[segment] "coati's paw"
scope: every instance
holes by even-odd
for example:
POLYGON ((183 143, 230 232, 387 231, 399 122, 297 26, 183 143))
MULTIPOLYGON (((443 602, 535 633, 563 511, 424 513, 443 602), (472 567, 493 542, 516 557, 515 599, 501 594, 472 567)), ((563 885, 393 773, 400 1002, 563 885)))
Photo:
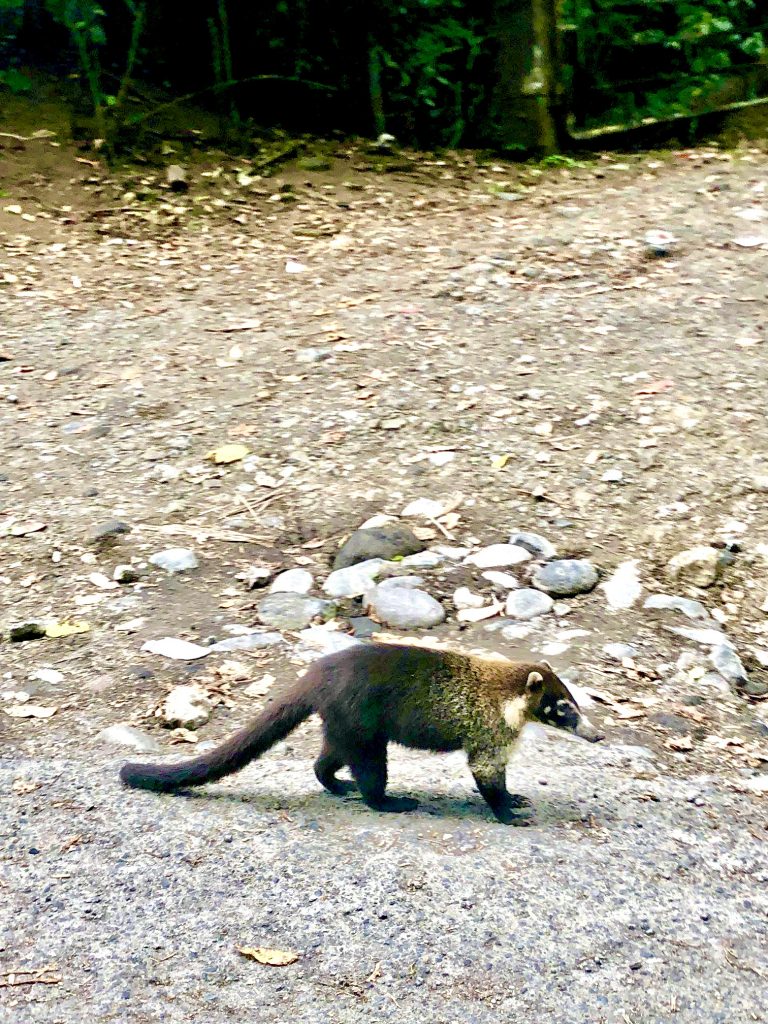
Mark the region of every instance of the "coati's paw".
POLYGON ((332 782, 325 784, 325 788, 334 795, 339 796, 344 796, 356 791, 357 787, 354 782, 347 780, 333 779, 332 782))
POLYGON ((517 807, 513 805, 506 805, 503 807, 499 808, 494 811, 495 816, 499 822, 506 825, 525 826, 531 824, 534 815, 532 810, 528 807, 517 807))
POLYGON ((508 806, 514 808, 532 808, 533 804, 531 800, 523 795, 515 794, 509 794, 508 806))
POLYGON ((409 812, 415 810, 418 806, 418 801, 412 798, 402 797, 401 798, 384 796, 381 801, 377 801, 376 805, 371 805, 375 810, 383 812, 409 812))

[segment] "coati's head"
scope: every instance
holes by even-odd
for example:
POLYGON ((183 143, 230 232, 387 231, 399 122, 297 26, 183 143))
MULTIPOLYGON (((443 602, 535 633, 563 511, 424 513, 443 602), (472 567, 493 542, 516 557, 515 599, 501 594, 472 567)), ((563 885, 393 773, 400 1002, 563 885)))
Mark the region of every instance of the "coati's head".
POLYGON ((528 675, 525 686, 528 703, 528 718, 546 725, 564 730, 594 743, 605 738, 604 734, 600 733, 581 713, 575 699, 546 661, 532 667, 528 675))

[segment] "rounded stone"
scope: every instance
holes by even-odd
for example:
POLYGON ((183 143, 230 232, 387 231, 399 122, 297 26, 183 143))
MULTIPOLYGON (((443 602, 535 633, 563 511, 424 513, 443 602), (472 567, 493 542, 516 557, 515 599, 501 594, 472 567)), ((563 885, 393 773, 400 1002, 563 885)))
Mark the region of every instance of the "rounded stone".
POLYGON ((589 561, 578 559, 563 559, 547 563, 536 571, 533 578, 533 584, 535 588, 551 595, 561 597, 574 596, 578 594, 591 592, 597 584, 599 577, 597 570, 589 561))

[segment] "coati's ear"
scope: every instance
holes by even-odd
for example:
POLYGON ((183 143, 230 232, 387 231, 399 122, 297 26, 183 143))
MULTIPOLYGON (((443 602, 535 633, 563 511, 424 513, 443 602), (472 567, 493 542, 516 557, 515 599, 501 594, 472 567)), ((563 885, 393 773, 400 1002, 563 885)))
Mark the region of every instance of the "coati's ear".
POLYGON ((542 660, 538 663, 551 671, 554 671, 552 666, 548 661, 542 659, 542 660))
POLYGON ((526 682, 526 691, 535 692, 542 689, 544 680, 542 674, 536 671, 531 671, 528 676, 526 682))

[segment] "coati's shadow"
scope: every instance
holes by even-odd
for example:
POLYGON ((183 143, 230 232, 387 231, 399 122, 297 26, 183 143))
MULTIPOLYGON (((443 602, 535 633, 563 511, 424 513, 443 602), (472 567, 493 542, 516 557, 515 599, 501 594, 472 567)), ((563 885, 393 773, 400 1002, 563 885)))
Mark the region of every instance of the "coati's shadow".
MULTIPOLYGON (((179 790, 171 796, 194 801, 213 801, 225 804, 250 807, 259 812, 266 813, 278 811, 299 812, 312 816, 324 817, 335 811, 348 814, 356 819, 366 816, 374 816, 379 820, 391 820, 394 826, 406 820, 423 823, 424 818, 498 823, 480 797, 458 798, 416 790, 392 791, 392 795, 413 797, 420 802, 415 810, 407 812, 378 812, 366 806, 356 791, 342 798, 322 791, 306 795, 292 794, 281 796, 277 794, 226 791, 213 786, 204 790, 196 789, 179 790)), ((531 797, 533 816, 524 823, 532 826, 580 821, 584 812, 573 802, 553 800, 548 796, 545 803, 531 797)))

